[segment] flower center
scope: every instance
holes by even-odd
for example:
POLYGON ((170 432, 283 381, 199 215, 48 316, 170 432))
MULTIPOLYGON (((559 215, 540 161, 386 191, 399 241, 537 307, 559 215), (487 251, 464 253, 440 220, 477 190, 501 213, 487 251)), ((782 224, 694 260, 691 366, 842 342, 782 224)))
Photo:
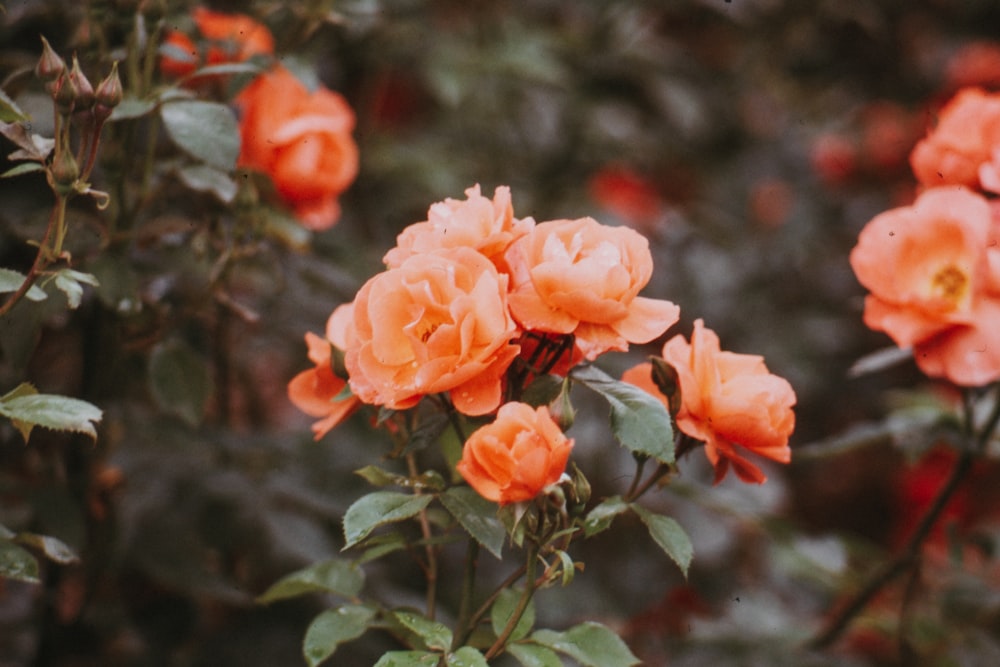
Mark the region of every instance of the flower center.
POLYGON ((938 270, 932 280, 932 293, 935 297, 946 301, 955 306, 964 297, 968 284, 968 276, 959 268, 952 263, 938 270))

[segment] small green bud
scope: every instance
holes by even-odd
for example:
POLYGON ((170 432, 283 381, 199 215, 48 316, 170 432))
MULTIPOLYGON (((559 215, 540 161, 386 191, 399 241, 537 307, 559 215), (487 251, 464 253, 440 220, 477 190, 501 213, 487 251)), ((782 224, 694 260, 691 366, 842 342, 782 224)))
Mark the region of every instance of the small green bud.
POLYGON ((48 171, 50 184, 57 195, 65 197, 74 192, 76 183, 80 174, 78 165, 70 150, 58 150, 55 155, 48 171))
POLYGON ((35 73, 38 78, 47 83, 55 82, 66 70, 66 66, 65 62, 54 50, 43 35, 41 38, 43 45, 43 52, 35 68, 35 73))

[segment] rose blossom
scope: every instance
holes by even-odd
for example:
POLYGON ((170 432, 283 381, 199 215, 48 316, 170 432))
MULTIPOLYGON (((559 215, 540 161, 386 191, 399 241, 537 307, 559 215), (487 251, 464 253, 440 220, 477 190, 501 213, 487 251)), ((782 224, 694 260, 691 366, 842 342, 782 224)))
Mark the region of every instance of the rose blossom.
MULTIPOLYGON (((787 442, 794 428, 795 418, 792 409, 797 399, 791 385, 784 379, 770 373, 761 356, 721 351, 718 336, 699 319, 695 321, 690 343, 678 334, 664 345, 662 356, 678 373, 682 405, 676 417, 677 428, 683 433, 705 443, 705 453, 715 470, 715 483, 722 481, 731 465, 739 478, 746 482, 761 483, 767 479, 760 469, 738 451, 738 447, 775 461, 788 463, 792 454, 787 442)), ((644 363, 625 372, 622 379, 644 389, 667 404, 667 400, 651 380, 651 364, 644 363)))
POLYGON ((495 421, 474 431, 466 442, 457 469, 464 479, 484 498, 502 505, 533 499, 544 488, 559 481, 565 469, 573 441, 565 436, 544 406, 535 409, 526 403, 512 402, 501 405, 495 421))
POLYGON ((353 391, 365 402, 397 409, 412 407, 426 394, 449 392, 455 407, 464 414, 477 415, 493 412, 500 403, 504 372, 518 353, 519 347, 510 343, 517 335, 517 327, 508 312, 506 298, 507 276, 499 273, 486 257, 472 249, 459 247, 413 255, 399 265, 371 278, 359 291, 354 301, 353 334, 356 340, 347 348, 345 361, 353 391))
POLYGON ((910 156, 910 162, 917 179, 926 186, 952 185, 963 185, 973 188, 980 187, 980 166, 991 161, 993 149, 1000 144, 1000 95, 989 94, 978 88, 966 88, 959 91, 940 112, 937 125, 914 148, 910 156))
POLYGON ((593 360, 606 350, 628 350, 628 343, 646 343, 658 336, 679 319, 679 307, 668 301, 639 297, 638 292, 650 281, 653 265, 648 243, 642 235, 628 228, 603 226, 591 217, 574 220, 559 220, 540 223, 530 232, 512 244, 505 256, 511 272, 510 308, 515 318, 525 329, 562 334, 575 334, 577 344, 588 360, 593 360))
POLYGON ((397 266, 409 256, 442 248, 463 246, 472 248, 482 253, 503 270, 503 253, 512 242, 532 229, 535 225, 533 218, 517 219, 513 216, 510 188, 506 186, 497 186, 492 200, 482 195, 478 184, 464 191, 467 197, 465 201, 448 198, 431 206, 426 221, 409 225, 397 238, 397 246, 388 252, 382 260, 390 267, 397 266))
MULTIPOLYGON (((204 63, 209 65, 245 61, 256 55, 272 55, 274 51, 274 39, 267 27, 247 15, 216 12, 202 7, 196 7, 191 14, 200 35, 210 44, 204 56, 204 63)), ((194 41, 185 33, 174 30, 167 33, 164 39, 164 44, 190 55, 190 59, 181 60, 166 53, 160 59, 160 71, 172 76, 185 76, 195 71, 198 65, 198 49, 194 41)))
POLYGON ((1000 255, 995 247, 991 207, 983 197, 961 187, 927 189, 911 206, 893 209, 876 216, 862 231, 849 259, 859 282, 871 292, 865 300, 864 322, 871 328, 884 331, 901 347, 913 346, 916 363, 927 375, 946 378, 960 385, 977 386, 1000 378, 1000 255))
POLYGON ((314 368, 301 372, 288 383, 288 395, 291 402, 299 409, 310 416, 323 418, 311 425, 317 441, 351 414, 361 404, 355 396, 337 399, 348 383, 333 372, 331 345, 343 350, 348 344, 347 318, 351 316, 351 303, 334 310, 327 324, 327 339, 322 338, 310 332, 305 333, 309 359, 315 364, 314 368))
POLYGON ((358 170, 358 149, 351 135, 355 122, 354 113, 342 96, 323 87, 311 92, 287 69, 279 66, 258 77, 237 96, 236 103, 243 113, 240 122, 241 148, 238 166, 259 170, 270 177, 278 193, 292 208, 305 227, 315 230, 326 229, 335 223, 341 213, 337 198, 353 182, 358 170))

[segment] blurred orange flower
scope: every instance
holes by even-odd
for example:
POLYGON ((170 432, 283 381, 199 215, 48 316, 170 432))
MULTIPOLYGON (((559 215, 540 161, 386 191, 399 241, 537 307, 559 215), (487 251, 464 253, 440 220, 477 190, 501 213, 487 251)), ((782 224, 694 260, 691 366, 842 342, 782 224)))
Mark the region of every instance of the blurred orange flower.
POLYGON ((383 261, 390 267, 396 267, 411 255, 443 248, 465 246, 481 252, 503 271, 503 253, 512 242, 532 229, 535 223, 531 217, 520 220, 513 217, 513 213, 510 189, 506 186, 496 187, 492 200, 482 195, 478 184, 464 191, 467 197, 465 201, 448 198, 429 207, 427 220, 410 225, 397 237, 397 245, 384 256, 383 261))
POLYGON ((980 187, 980 166, 991 161, 993 150, 1000 145, 1000 95, 988 93, 979 88, 966 88, 959 91, 940 112, 937 125, 915 147, 910 156, 910 162, 917 179, 926 186, 951 185, 963 185, 973 188, 980 187))
POLYGON ((520 349, 510 342, 517 336, 517 328, 508 311, 506 300, 507 276, 499 273, 485 256, 469 248, 452 248, 413 255, 397 266, 374 276, 360 289, 354 301, 353 332, 355 339, 347 348, 345 361, 353 390, 364 402, 401 410, 413 406, 425 395, 448 391, 457 410, 472 416, 496 411, 501 399, 503 375, 520 349))
POLYGON ((530 500, 546 487, 559 481, 566 467, 573 441, 565 436, 544 406, 533 408, 526 403, 510 402, 500 407, 495 421, 474 431, 464 445, 462 457, 457 466, 458 473, 484 498, 502 505, 530 500))
POLYGON ((202 7, 196 7, 192 12, 192 17, 200 35, 208 44, 203 59, 199 57, 198 45, 186 34, 178 30, 169 31, 164 38, 164 45, 171 47, 160 58, 160 70, 171 76, 185 76, 192 73, 202 64, 212 65, 233 62, 243 62, 256 55, 272 55, 274 51, 274 39, 269 29, 249 16, 216 12, 202 7), (170 54, 170 50, 182 52, 191 56, 183 59, 170 54))
POLYGON ((637 296, 652 276, 653 263, 647 240, 630 228, 605 226, 590 217, 574 220, 559 220, 540 223, 530 232, 512 244, 505 256, 511 272, 510 308, 515 318, 525 329, 558 334, 574 334, 579 348, 589 361, 609 350, 626 351, 629 343, 646 343, 660 335, 679 319, 679 308, 672 302, 637 296))
POLYGON ((268 174, 278 193, 292 208, 305 227, 315 230, 327 229, 336 222, 340 214, 338 197, 352 183, 358 172, 358 149, 351 135, 355 122, 354 112, 341 95, 322 87, 311 92, 286 68, 279 66, 258 77, 238 95, 236 102, 242 112, 240 124, 241 148, 238 165, 268 174))
MULTIPOLYGON (((715 469, 715 484, 723 479, 731 465, 739 478, 745 482, 762 483, 767 479, 760 469, 738 451, 737 446, 780 463, 789 463, 791 456, 788 440, 794 428, 795 418, 792 408, 796 402, 794 390, 786 380, 769 372, 761 356, 721 351, 718 336, 699 319, 695 321, 690 343, 680 335, 671 338, 663 347, 663 358, 677 370, 680 385, 682 405, 676 417, 677 428, 683 433, 705 443, 705 453, 715 469)), ((644 363, 626 371, 621 379, 642 388, 667 404, 667 400, 651 380, 651 364, 644 363)))
POLYGON ((871 328, 885 332, 901 347, 913 346, 916 363, 927 375, 946 378, 963 386, 979 386, 1000 377, 1000 263, 990 206, 984 197, 963 188, 931 188, 920 195, 913 205, 889 210, 875 217, 862 231, 849 259, 859 282, 871 292, 865 300, 864 322, 871 328))
POLYGON ((317 441, 351 414, 360 404, 357 397, 337 398, 345 388, 347 384, 345 380, 336 376, 331 365, 331 342, 309 332, 305 334, 309 359, 315 364, 314 368, 299 373, 288 383, 288 395, 291 402, 300 410, 309 416, 322 418, 311 426, 317 441))

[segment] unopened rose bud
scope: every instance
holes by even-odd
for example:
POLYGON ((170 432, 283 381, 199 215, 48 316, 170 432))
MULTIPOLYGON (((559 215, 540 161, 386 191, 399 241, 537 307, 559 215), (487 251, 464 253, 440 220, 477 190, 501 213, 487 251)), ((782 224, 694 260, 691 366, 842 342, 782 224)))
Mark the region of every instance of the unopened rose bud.
POLYGON ((55 106, 59 114, 65 117, 70 115, 74 110, 77 94, 76 87, 68 72, 64 72, 52 85, 51 92, 55 106))
POLYGON ((54 50, 44 36, 42 36, 43 50, 42 54, 36 66, 35 71, 37 77, 46 83, 54 83, 66 70, 66 66, 65 62, 54 50))
POLYGON ((70 194, 74 191, 74 187, 79 177, 79 168, 73 156, 71 151, 64 150, 57 151, 49 168, 50 184, 57 194, 64 197, 70 194))
POLYGON ((95 101, 95 93, 92 85, 83 73, 79 65, 77 57, 74 54, 72 67, 69 73, 69 78, 74 84, 76 91, 75 103, 74 108, 79 111, 88 109, 92 107, 95 101))
POLYGON ((123 98, 123 88, 118 73, 117 61, 115 61, 110 72, 107 77, 100 82, 95 92, 95 113, 102 121, 111 115, 113 109, 120 103, 123 98))

